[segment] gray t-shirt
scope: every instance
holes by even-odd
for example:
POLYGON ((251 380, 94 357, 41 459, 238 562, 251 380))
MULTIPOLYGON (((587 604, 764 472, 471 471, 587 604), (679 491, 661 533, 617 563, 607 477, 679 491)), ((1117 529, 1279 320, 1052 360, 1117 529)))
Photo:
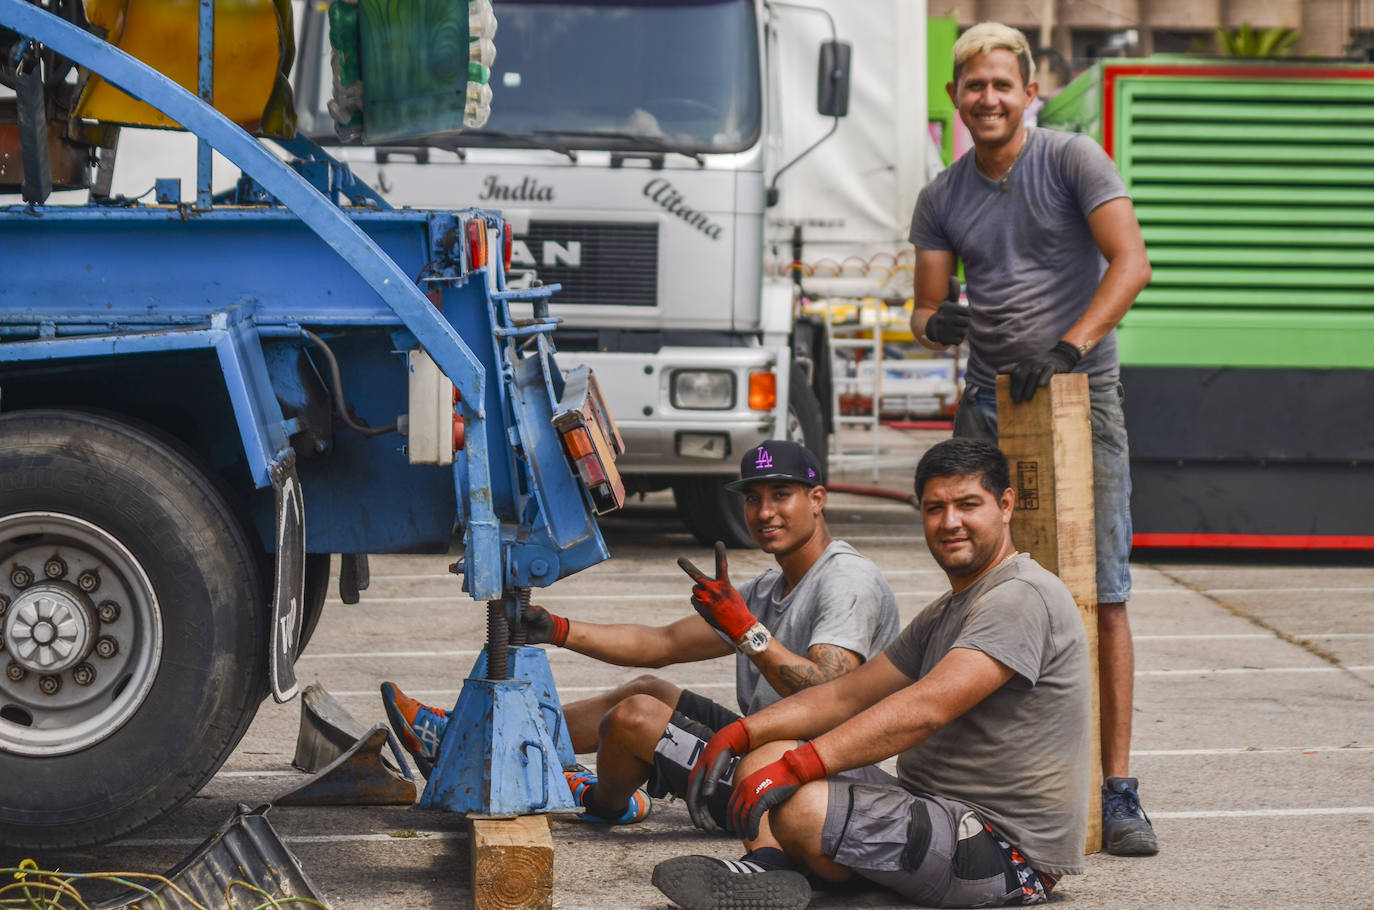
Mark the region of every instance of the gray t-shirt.
MULTIPOLYGON (((878 567, 847 543, 834 539, 794 588, 783 597, 786 581, 780 569, 769 569, 737 588, 753 614, 783 646, 804 657, 815 644, 832 644, 871 659, 892 641, 900 625, 896 598, 878 567)), ((742 714, 752 714, 782 698, 746 655, 737 656, 737 697, 742 714)))
POLYGON ((923 610, 885 651, 898 670, 916 680, 924 676, 954 647, 979 650, 1015 671, 1008 683, 918 745, 899 754, 898 777, 909 790, 966 802, 1023 855, 1034 869, 1051 874, 1081 873, 1089 782, 1091 711, 1090 679, 1084 626, 1074 601, 1061 581, 1025 554, 1018 554, 996 567, 959 594, 947 593, 923 610))
MULTIPOLYGON (((1027 356, 1043 354, 1055 345, 1086 309, 1107 267, 1087 225, 1087 216, 1102 203, 1129 195, 1118 172, 1101 147, 1088 136, 1031 127, 1022 151, 1003 182, 990 180, 977 170, 974 153, 967 153, 920 191, 908 239, 919 249, 953 251, 964 264, 971 315, 967 382, 985 388, 994 388, 996 374, 1027 356)), ((1113 329, 1074 369, 1088 374, 1093 388, 1116 384, 1119 370, 1116 333, 1113 329)))

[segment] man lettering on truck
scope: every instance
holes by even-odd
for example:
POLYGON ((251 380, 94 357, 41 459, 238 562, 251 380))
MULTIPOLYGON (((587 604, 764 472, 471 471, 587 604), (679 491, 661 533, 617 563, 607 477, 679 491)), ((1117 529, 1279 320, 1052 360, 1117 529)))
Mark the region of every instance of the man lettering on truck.
POLYGON ((993 22, 969 29, 953 46, 954 80, 947 89, 973 139, 973 149, 920 192, 909 236, 916 248, 918 285, 911 330, 931 350, 968 341, 970 350, 965 391, 955 417, 954 435, 997 441, 995 376, 1009 372, 1012 401, 1027 401, 1058 372, 1086 372, 1090 385, 1096 534, 1104 848, 1113 854, 1146 855, 1157 853, 1157 839, 1139 801, 1137 781, 1128 776, 1133 692, 1133 648, 1126 606, 1130 593, 1130 474, 1115 328, 1152 275, 1143 240, 1126 187, 1112 162, 1089 136, 1029 128, 1022 117, 1037 91, 1028 44, 1020 31, 993 22), (964 263, 969 307, 943 299, 958 259, 964 263))
MULTIPOLYGON (((878 654, 896 634, 898 618, 895 596, 875 564, 829 534, 823 513, 826 496, 818 460, 807 448, 792 442, 767 440, 744 454, 739 479, 727 485, 744 496, 746 523, 757 545, 776 559, 778 566, 735 588, 729 581, 723 544, 716 544, 716 577, 711 579, 683 558, 678 562, 695 583, 691 602, 697 612, 666 626, 611 625, 569 620, 535 606, 526 620, 526 642, 562 646, 611 664, 652 668, 737 654, 737 703, 749 715, 787 695, 843 675, 878 654)), ((576 752, 597 751, 597 777, 582 771, 567 771, 568 782, 588 821, 622 825, 642 820, 650 810, 649 796, 685 796, 688 774, 707 740, 740 715, 698 694, 649 674, 600 695, 564 706, 572 746, 576 752)), ((388 717, 422 772, 428 776, 446 725, 445 713, 407 697, 389 682, 381 688, 388 717)), ((729 792, 725 787, 706 810, 721 824, 729 792)))
POLYGON ((690 855, 666 860, 655 868, 652 882, 678 905, 696 910, 762 907, 797 910, 808 905, 812 889, 801 869, 822 881, 840 883, 858 874, 924 907, 970 907, 1043 902, 1060 875, 1081 873, 1091 741, 1091 697, 1085 632, 1074 600, 1060 580, 1014 547, 1009 527, 1015 498, 1005 457, 989 442, 951 438, 929 449, 917 466, 914 483, 927 545, 952 587, 919 613, 882 654, 836 681, 794 694, 721 730, 712 738, 691 776, 689 805, 726 786, 717 777, 736 753, 749 752, 739 764, 727 817, 749 852, 739 862, 690 855), (896 778, 875 764, 896 755, 896 778))

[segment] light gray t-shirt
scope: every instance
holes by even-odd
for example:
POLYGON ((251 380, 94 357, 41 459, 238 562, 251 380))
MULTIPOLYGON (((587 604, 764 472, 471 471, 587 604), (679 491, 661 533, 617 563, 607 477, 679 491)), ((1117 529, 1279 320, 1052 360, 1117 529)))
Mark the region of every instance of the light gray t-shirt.
POLYGON ((1081 873, 1089 782, 1091 702, 1087 649, 1083 623, 1073 599, 1061 581, 1023 553, 1003 562, 959 594, 947 593, 925 608, 901 633, 885 653, 901 672, 916 680, 924 676, 953 648, 977 649, 1010 668, 1015 674, 1005 685, 920 744, 899 754, 898 777, 909 790, 965 802, 1023 855, 1034 869, 1051 874, 1081 873))
MULTIPOLYGON (((832 644, 871 659, 892 641, 900 625, 896 598, 878 567, 847 543, 834 539, 794 588, 783 597, 786 581, 780 569, 769 569, 737 588, 752 612, 778 642, 803 657, 814 644, 832 644)), ((742 713, 748 715, 778 701, 781 697, 747 656, 737 656, 737 698, 742 713)))
MULTIPOLYGON (((1113 163, 1090 136, 1030 127, 1023 149, 1004 182, 990 180, 977 170, 974 153, 967 153, 920 191, 908 238, 919 249, 953 251, 964 264, 971 317, 967 382, 985 388, 994 388, 996 374, 1025 357, 1048 352, 1086 309, 1107 266, 1089 230, 1086 216, 1103 203, 1129 194, 1113 163)), ((1081 360, 1074 371, 1088 373, 1092 387, 1109 387, 1118 381, 1119 367, 1115 329, 1081 360)))

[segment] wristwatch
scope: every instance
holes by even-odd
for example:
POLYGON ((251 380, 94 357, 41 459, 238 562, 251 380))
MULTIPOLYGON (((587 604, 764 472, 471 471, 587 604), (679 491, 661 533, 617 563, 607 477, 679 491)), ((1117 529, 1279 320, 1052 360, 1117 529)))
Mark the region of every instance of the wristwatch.
POLYGON ((747 656, 757 655, 766 650, 772 639, 771 633, 763 624, 756 622, 743 636, 740 640, 736 642, 736 647, 739 652, 747 656))

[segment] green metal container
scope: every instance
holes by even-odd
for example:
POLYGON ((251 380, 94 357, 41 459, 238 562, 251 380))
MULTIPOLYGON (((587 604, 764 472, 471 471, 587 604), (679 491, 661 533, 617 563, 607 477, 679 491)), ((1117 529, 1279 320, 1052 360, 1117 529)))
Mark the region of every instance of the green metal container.
POLYGON ((1153 279, 1118 329, 1135 484, 1136 544, 1374 548, 1374 325, 1374 66, 1354 63, 1125 58, 1101 61, 1049 101, 1038 115, 1041 126, 1089 133, 1113 156, 1131 193, 1153 267, 1153 279))

